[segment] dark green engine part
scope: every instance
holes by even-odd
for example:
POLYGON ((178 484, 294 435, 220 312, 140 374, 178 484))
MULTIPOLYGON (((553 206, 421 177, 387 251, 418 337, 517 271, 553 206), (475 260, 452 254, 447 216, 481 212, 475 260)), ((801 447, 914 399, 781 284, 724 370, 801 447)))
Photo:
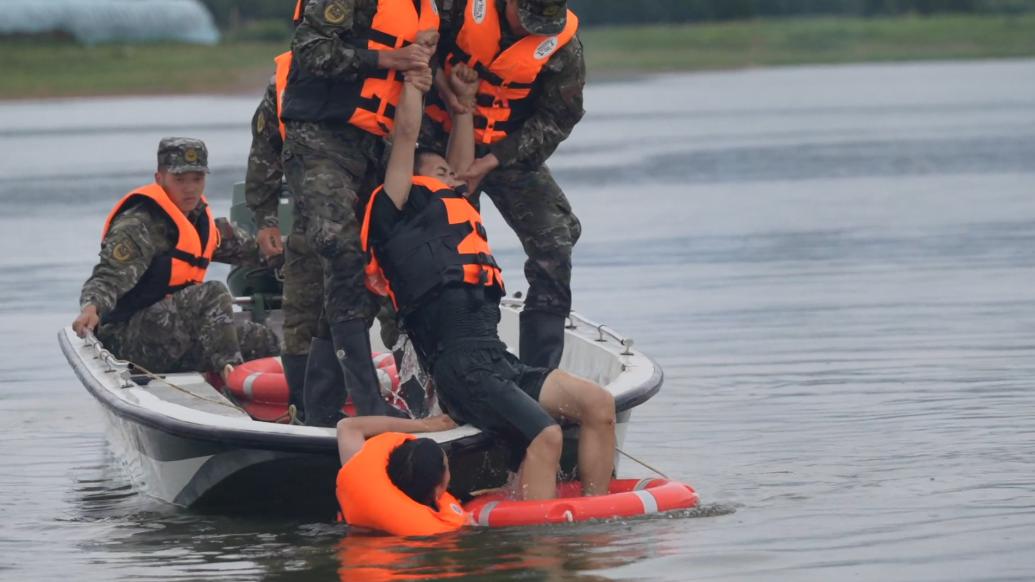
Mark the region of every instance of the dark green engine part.
MULTIPOLYGON (((251 302, 242 305, 243 310, 251 312, 252 320, 263 322, 267 317, 269 310, 279 309, 281 305, 282 282, 279 276, 279 270, 271 267, 233 267, 227 279, 227 284, 234 297, 251 298, 251 302)), ((253 212, 246 205, 244 195, 244 182, 239 182, 234 185, 230 215, 231 222, 252 235, 258 231, 253 212)), ((282 195, 278 209, 279 220, 282 233, 290 232, 293 220, 293 209, 289 199, 282 195)))

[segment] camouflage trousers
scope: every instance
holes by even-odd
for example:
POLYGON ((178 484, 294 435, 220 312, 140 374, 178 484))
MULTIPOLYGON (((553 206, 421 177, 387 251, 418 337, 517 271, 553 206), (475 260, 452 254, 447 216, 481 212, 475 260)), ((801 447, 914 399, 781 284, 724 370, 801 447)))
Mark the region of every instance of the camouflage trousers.
MULTIPOLYGON (((324 301, 323 268, 318 256, 310 251, 303 235, 293 232, 287 238, 285 245, 285 258, 282 274, 284 279, 282 308, 284 317, 283 334, 285 355, 307 355, 312 337, 327 338, 330 333, 321 317, 324 301)), ((396 319, 397 315, 389 298, 382 298, 377 316, 380 323, 380 335, 385 346, 389 349, 397 343, 400 333, 396 319)))
POLYGON ((132 362, 152 372, 179 372, 196 371, 219 372, 228 364, 235 365, 247 360, 278 355, 280 351, 278 338, 269 328, 253 322, 235 321, 232 312, 232 297, 224 284, 213 280, 205 283, 185 288, 134 314, 128 321, 102 324, 97 331, 98 338, 118 357, 132 362))
POLYGON ((310 250, 303 234, 294 231, 286 238, 284 264, 281 271, 284 279, 282 308, 284 320, 283 331, 285 355, 308 355, 311 339, 318 336, 325 337, 327 332, 319 330, 318 324, 324 303, 324 281, 323 268, 318 256, 310 250))
MULTIPOLYGON (((367 260, 360 243, 360 223, 363 206, 380 179, 380 163, 383 146, 381 138, 350 126, 288 121, 284 153, 284 172, 295 201, 295 220, 291 236, 304 238, 310 255, 315 255, 321 267, 323 300, 323 319, 330 323, 341 323, 356 319, 371 323, 379 307, 375 297, 366 289, 364 269, 367 260)), ((311 298, 316 289, 311 272, 298 285, 290 280, 296 269, 286 271, 285 310, 311 311, 314 305, 311 298)), ((298 259, 300 266, 316 264, 310 259, 298 259)), ((320 323, 317 334, 325 337, 320 323)), ((292 340, 291 350, 300 349, 292 340)), ((296 242, 296 250, 303 252, 296 242)))
POLYGON ((480 187, 488 196, 520 240, 527 257, 524 270, 530 288, 525 300, 525 310, 567 315, 571 308, 572 297, 570 284, 572 264, 571 259, 573 247, 581 235, 581 224, 571 209, 571 205, 545 165, 533 169, 516 167, 495 170, 487 175, 480 187))

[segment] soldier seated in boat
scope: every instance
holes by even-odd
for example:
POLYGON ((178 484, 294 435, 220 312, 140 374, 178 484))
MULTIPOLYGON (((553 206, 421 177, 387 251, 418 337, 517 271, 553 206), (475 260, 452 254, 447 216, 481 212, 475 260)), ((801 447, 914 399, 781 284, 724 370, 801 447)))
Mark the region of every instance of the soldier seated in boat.
POLYGON ((252 322, 234 322, 231 295, 223 283, 203 280, 210 261, 258 266, 259 256, 256 241, 223 218, 214 219, 204 194, 207 171, 207 149, 201 140, 186 138, 163 138, 159 144, 154 182, 130 191, 112 209, 103 229, 100 260, 81 290, 81 312, 72 327, 81 337, 92 331, 116 355, 146 370, 157 372, 203 371, 227 374, 230 367, 247 360, 279 354, 279 340, 269 328, 252 322))
POLYGON ((372 290, 392 298, 403 324, 434 380, 440 400, 453 418, 471 424, 512 444, 516 460, 523 457, 518 474, 521 498, 529 499, 553 499, 562 444, 562 432, 555 418, 580 424, 579 469, 585 495, 606 494, 613 470, 615 446, 615 409, 613 396, 600 386, 556 369, 530 367, 517 360, 498 337, 499 302, 504 292, 500 270, 493 259, 479 213, 466 197, 467 185, 458 180, 454 168, 469 168, 474 156, 474 131, 471 111, 477 88, 477 74, 463 64, 456 66, 449 80, 465 105, 453 112, 453 127, 446 157, 415 148, 421 119, 421 94, 431 85, 430 71, 408 72, 399 105, 385 183, 373 193, 366 210, 361 234, 364 250, 370 251, 367 285, 372 290))

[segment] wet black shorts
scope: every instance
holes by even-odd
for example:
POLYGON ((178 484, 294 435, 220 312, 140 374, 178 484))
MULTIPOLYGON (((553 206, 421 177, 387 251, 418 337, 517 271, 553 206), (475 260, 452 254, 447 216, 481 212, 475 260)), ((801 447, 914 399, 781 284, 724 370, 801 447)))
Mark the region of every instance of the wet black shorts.
POLYGON ((482 342, 446 351, 436 359, 433 375, 437 392, 445 408, 455 420, 473 425, 506 441, 517 460, 523 459, 525 449, 542 430, 557 423, 538 403, 544 381, 552 370, 527 366, 498 342, 482 342))

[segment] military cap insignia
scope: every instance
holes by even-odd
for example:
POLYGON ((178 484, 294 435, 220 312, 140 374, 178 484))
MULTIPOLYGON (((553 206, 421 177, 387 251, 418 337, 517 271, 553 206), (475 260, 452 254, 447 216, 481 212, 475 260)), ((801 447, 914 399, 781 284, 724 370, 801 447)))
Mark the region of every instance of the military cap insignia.
POLYGON ((328 4, 325 9, 323 15, 325 21, 330 24, 340 24, 345 21, 346 13, 346 9, 340 2, 335 1, 328 4))
POLYGON ((192 148, 187 148, 184 152, 184 160, 189 163, 194 163, 198 161, 198 153, 196 149, 192 148))
POLYGON ((121 241, 116 244, 112 251, 112 258, 119 262, 126 262, 133 258, 135 254, 131 245, 125 241, 121 241))
POLYGON ((264 131, 266 123, 264 113, 259 113, 256 120, 256 132, 261 133, 264 131))
POLYGON ((542 14, 543 16, 552 18, 560 14, 562 6, 554 4, 556 5, 547 6, 542 9, 542 14))

